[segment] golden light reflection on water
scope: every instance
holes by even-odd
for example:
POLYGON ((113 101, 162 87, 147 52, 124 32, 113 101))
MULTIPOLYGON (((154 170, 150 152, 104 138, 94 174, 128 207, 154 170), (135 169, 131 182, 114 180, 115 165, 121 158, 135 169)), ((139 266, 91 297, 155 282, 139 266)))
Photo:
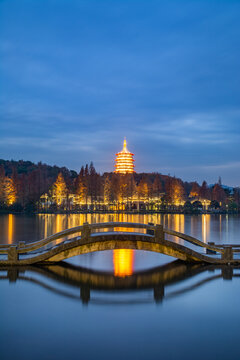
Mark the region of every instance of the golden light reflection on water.
MULTIPOLYGON (((56 216, 55 229, 55 233, 61 232, 63 230, 63 226, 64 222, 63 222, 60 214, 57 214, 56 216)), ((58 244, 62 242, 62 241, 61 237, 60 239, 55 240, 55 243, 58 244)))
POLYGON ((134 270, 134 250, 128 249, 118 249, 113 251, 113 257, 114 275, 120 277, 124 277, 132 275, 134 270))
MULTIPOLYGON (((175 214, 173 217, 173 229, 178 232, 183 233, 184 233, 184 215, 180 214, 175 214)), ((175 240, 176 242, 180 242, 180 239, 176 237, 175 240)))
MULTIPOLYGON (((178 232, 183 233, 185 232, 185 216, 182 214, 167 214, 157 223, 163 224, 164 228, 168 228, 174 230, 178 232)), ((177 237, 171 237, 172 240, 173 238, 175 242, 179 243, 182 241, 177 237)))
POLYGON ((229 229, 229 217, 227 213, 226 218, 226 236, 227 234, 226 239, 227 244, 229 241, 228 237, 229 229))
MULTIPOLYGON (((32 241, 36 241, 47 237, 55 233, 69 228, 83 225, 86 222, 93 223, 116 222, 125 222, 163 224, 165 228, 169 228, 182 233, 186 233, 206 242, 212 241, 211 234, 213 227, 211 215, 207 214, 196 216, 186 216, 182 214, 68 214, 39 214, 38 216, 30 218, 23 218, 17 217, 13 214, 5 215, 0 218, 0 226, 1 230, 0 237, 0 241, 4 243, 6 242, 10 244, 22 240, 27 242, 32 241)), ((229 220, 227 216, 220 215, 217 228, 219 234, 218 239, 225 241, 228 239, 228 230, 229 220)), ((115 227, 114 231, 123 231, 144 232, 147 230, 132 228, 125 228, 115 227)), ((176 237, 174 241, 180 241, 176 237)), ((108 228, 103 230, 108 231, 108 228)), ((79 234, 74 235, 79 237, 79 234)), ((103 231, 102 229, 98 231, 103 231)))
POLYGON ((210 227, 210 216, 209 214, 205 214, 203 215, 202 216, 202 239, 204 243, 207 243, 209 239, 210 227))
POLYGON ((12 214, 9 214, 8 217, 8 243, 11 244, 13 243, 13 232, 14 222, 14 218, 12 214))
POLYGON ((219 218, 219 226, 220 240, 222 239, 222 215, 220 215, 219 218))

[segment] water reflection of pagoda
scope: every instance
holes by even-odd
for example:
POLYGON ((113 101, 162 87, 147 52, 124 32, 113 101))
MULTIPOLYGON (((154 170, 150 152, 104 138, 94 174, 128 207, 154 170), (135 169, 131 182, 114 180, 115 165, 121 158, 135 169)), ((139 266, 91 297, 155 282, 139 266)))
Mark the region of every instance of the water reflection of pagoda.
POLYGON ((135 168, 134 161, 135 161, 133 158, 134 154, 128 151, 127 146, 126 138, 124 138, 123 148, 121 152, 117 153, 116 156, 115 173, 125 174, 128 173, 134 173, 134 166, 135 168))
POLYGON ((114 271, 114 275, 120 277, 124 277, 132 275, 134 270, 133 268, 134 266, 134 250, 130 249, 115 249, 117 250, 113 250, 113 259, 114 271))

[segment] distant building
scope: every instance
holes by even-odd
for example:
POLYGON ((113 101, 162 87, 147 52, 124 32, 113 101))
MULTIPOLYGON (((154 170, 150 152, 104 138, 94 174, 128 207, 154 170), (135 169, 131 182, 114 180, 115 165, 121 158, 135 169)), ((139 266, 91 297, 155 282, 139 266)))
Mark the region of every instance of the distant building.
POLYGON ((135 168, 134 161, 135 161, 133 158, 134 154, 129 152, 127 148, 127 146, 126 137, 124 140, 123 147, 122 151, 116 154, 116 155, 115 173, 125 174, 130 173, 134 173, 134 166, 135 168))

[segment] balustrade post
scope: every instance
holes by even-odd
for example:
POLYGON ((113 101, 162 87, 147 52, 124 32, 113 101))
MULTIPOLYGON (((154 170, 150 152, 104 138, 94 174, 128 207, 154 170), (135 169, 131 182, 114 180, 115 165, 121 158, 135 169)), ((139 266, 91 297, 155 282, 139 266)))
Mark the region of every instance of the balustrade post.
POLYGON ((163 225, 156 225, 155 230, 155 241, 159 243, 165 242, 164 241, 164 236, 163 225))
POLYGON ((17 263, 18 261, 18 256, 17 247, 18 246, 15 245, 11 246, 8 250, 8 261, 12 263, 17 263))
POLYGON ((233 252, 232 247, 227 247, 223 249, 225 251, 222 254, 222 260, 233 260, 233 252))
MULTIPOLYGON (((152 229, 147 229, 147 234, 152 235, 154 235, 154 230, 152 229)), ((148 225, 154 226, 154 223, 149 222, 148 225)))
POLYGON ((87 222, 83 224, 83 228, 81 234, 81 239, 85 241, 89 241, 91 237, 91 228, 88 222, 87 222))

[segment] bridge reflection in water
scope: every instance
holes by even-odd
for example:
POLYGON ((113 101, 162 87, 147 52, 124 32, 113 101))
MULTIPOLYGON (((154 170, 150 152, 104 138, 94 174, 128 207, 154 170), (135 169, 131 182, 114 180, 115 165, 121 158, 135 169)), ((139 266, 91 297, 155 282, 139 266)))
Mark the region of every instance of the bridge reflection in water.
MULTIPOLYGON (((24 281, 33 283, 61 296, 80 301, 85 304, 105 305, 138 304, 149 304, 154 302, 158 303, 184 294, 193 291, 207 283, 221 279, 230 280, 234 277, 240 278, 240 266, 221 266, 197 264, 186 264, 178 260, 150 270, 133 273, 129 276, 124 275, 124 266, 122 269, 117 263, 118 276, 108 272, 96 271, 91 270, 63 262, 55 265, 41 266, 13 266, 0 269, 0 281, 8 280, 12 283, 19 281, 24 281), (144 291, 150 292, 152 296, 145 297, 141 296, 144 291), (121 297, 125 294, 125 298, 121 297)), ((128 254, 125 259, 129 260, 132 255, 128 254)), ((120 254, 118 252, 116 259, 120 254)))

